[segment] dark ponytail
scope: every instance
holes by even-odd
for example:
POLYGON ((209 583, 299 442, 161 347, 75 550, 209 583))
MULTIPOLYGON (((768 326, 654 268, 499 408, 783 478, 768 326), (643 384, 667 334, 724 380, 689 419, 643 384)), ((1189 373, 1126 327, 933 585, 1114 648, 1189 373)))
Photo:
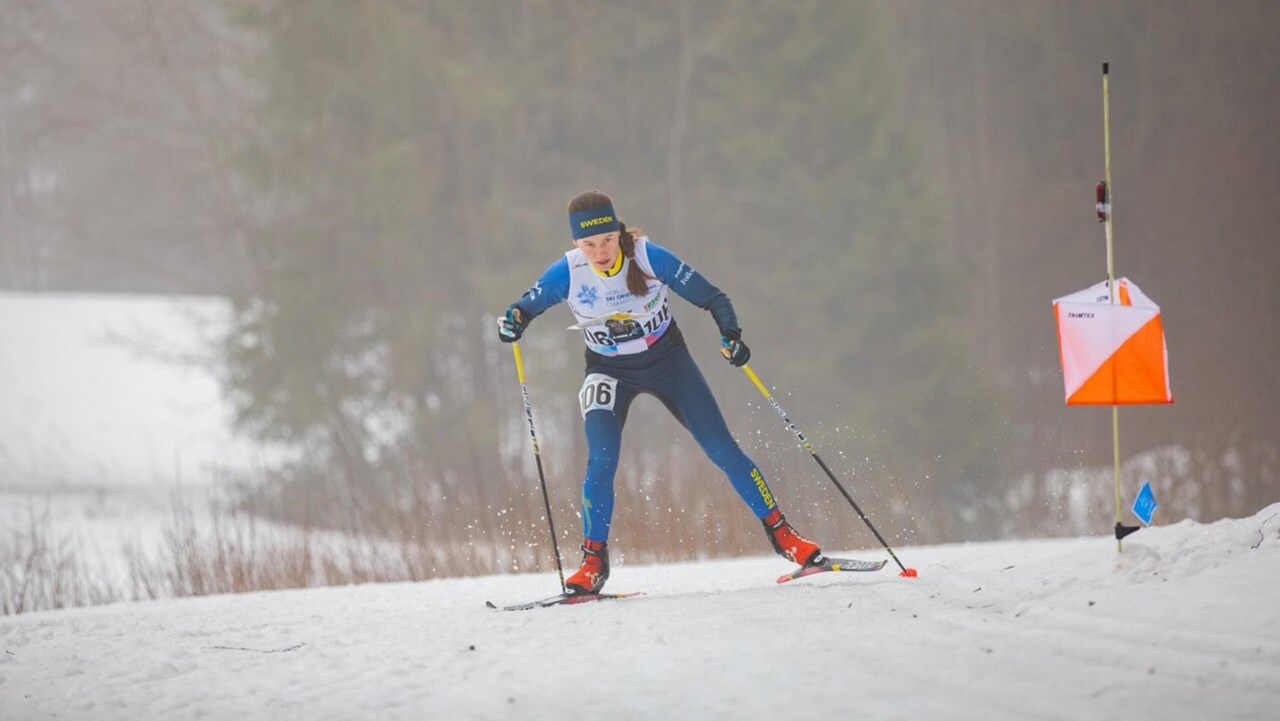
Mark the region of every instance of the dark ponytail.
POLYGON ((625 257, 633 261, 628 267, 626 282, 628 290, 636 297, 644 297, 648 292, 647 281, 653 278, 645 273, 634 260, 635 250, 635 234, 627 228, 626 223, 620 222, 619 248, 625 257))

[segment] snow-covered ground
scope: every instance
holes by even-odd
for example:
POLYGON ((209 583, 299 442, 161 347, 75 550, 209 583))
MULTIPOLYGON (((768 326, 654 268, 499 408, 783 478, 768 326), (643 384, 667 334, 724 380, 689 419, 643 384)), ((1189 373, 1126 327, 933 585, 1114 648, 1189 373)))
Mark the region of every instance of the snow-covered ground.
MULTIPOLYGON (((608 589, 646 591, 633 599, 522 612, 492 612, 483 602, 514 603, 555 593, 555 574, 505 576, 135 603, 0 618, 0 719, 543 719, 589 717, 616 719, 1207 719, 1274 719, 1280 702, 1280 503, 1245 519, 1151 527, 1127 539, 1122 554, 1104 537, 895 549, 920 577, 901 579, 892 564, 879 574, 825 574, 778 587, 772 580, 788 566, 776 557, 671 565, 616 566, 608 589)), ((883 551, 861 550, 856 555, 881 558, 883 551)))

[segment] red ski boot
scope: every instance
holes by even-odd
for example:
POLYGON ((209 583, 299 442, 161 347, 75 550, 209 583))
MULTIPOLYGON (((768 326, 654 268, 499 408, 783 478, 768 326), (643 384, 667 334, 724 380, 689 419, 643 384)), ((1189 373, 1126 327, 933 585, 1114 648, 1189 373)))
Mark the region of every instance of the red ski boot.
POLYGON ((607 542, 585 540, 582 549, 584 553, 582 565, 575 573, 566 580, 566 586, 570 594, 595 594, 600 592, 609 576, 609 564, 607 542))
POLYGON ((802 566, 819 565, 825 560, 818 545, 800 536, 786 520, 780 509, 775 508, 762 521, 774 549, 778 554, 802 566))

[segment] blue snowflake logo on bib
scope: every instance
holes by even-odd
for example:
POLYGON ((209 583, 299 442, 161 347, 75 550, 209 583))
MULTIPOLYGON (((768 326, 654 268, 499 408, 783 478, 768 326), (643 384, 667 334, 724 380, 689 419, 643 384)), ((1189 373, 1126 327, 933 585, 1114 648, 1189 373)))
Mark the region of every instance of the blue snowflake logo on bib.
POLYGON ((576 298, 579 303, 588 307, 593 308, 598 298, 598 288, 583 284, 576 298))

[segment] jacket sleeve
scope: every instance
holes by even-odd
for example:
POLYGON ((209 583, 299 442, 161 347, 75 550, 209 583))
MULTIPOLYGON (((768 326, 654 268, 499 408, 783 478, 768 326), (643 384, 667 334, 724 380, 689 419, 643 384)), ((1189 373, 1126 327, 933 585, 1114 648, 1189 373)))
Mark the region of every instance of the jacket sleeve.
POLYGON ((734 308, 728 296, 692 267, 682 261, 672 253, 650 241, 647 245, 648 259, 656 277, 680 296, 694 305, 710 312, 722 334, 729 330, 740 331, 734 308))
POLYGON ((514 305, 519 308, 527 318, 526 325, 548 309, 562 302, 567 298, 569 285, 569 271, 567 258, 561 257, 547 268, 539 278, 514 305))

